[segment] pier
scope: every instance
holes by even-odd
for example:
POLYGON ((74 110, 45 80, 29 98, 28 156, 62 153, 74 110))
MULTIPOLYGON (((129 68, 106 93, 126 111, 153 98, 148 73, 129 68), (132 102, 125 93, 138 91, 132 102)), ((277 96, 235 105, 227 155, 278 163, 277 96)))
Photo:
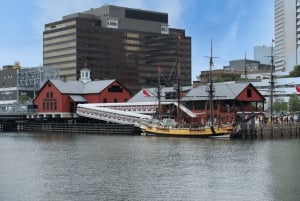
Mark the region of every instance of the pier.
POLYGON ((38 132, 46 132, 69 133, 76 133, 91 134, 114 135, 140 135, 140 130, 132 125, 117 124, 107 123, 60 123, 38 122, 19 122, 21 123, 17 123, 17 130, 19 131, 38 132))
POLYGON ((300 135, 300 123, 296 122, 290 122, 292 123, 273 124, 269 124, 256 126, 246 125, 241 124, 240 134, 239 134, 238 138, 245 139, 255 139, 274 138, 276 139, 281 138, 289 138, 293 137, 294 138, 298 138, 300 135))

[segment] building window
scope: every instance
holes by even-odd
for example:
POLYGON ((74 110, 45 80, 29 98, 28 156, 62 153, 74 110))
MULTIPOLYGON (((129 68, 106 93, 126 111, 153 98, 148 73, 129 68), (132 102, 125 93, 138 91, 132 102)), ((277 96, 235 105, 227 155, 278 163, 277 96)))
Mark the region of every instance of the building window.
POLYGON ((247 97, 252 97, 252 90, 251 89, 247 89, 247 97))
POLYGON ((120 86, 116 85, 112 85, 112 86, 108 88, 108 92, 123 92, 123 90, 120 86))
POLYGON ((161 25, 161 33, 164 34, 169 34, 169 30, 168 25, 161 25))
POLYGON ((50 92, 50 98, 53 98, 53 92, 50 92))
POLYGON ((103 101, 103 103, 107 103, 107 98, 104 98, 103 101))
POLYGON ((115 103, 119 102, 118 101, 115 97, 114 102, 115 103))
POLYGON ((46 98, 49 98, 49 92, 46 93, 46 98))
POLYGON ((107 28, 113 28, 118 29, 118 19, 116 18, 109 18, 107 21, 107 28))

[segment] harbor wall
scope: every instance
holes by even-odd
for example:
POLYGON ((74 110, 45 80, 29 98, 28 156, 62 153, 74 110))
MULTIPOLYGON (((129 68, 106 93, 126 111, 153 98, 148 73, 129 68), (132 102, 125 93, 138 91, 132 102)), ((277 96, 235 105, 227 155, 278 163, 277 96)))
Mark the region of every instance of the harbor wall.
POLYGON ((93 134, 114 135, 140 135, 141 133, 140 129, 132 125, 117 124, 107 123, 65 123, 33 122, 15 122, 13 129, 5 129, 8 127, 4 124, 0 124, 0 131, 10 131, 12 130, 17 131, 40 132, 50 132, 73 133, 93 134))
POLYGON ((300 123, 296 122, 291 122, 293 123, 284 123, 278 124, 270 123, 265 125, 253 126, 252 126, 248 124, 241 124, 240 131, 238 138, 246 139, 249 138, 253 139, 274 138, 286 138, 297 137, 297 139, 300 135, 300 123))

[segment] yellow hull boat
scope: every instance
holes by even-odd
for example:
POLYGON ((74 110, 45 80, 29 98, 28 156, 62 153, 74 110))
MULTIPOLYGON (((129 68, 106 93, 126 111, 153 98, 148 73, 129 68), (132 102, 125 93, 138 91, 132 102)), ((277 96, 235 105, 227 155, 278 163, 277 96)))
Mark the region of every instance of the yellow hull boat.
POLYGON ((161 136, 180 137, 200 137, 204 138, 220 136, 227 137, 231 137, 231 136, 236 134, 237 132, 233 126, 229 125, 217 126, 213 127, 209 127, 189 128, 177 128, 173 127, 159 126, 154 125, 152 126, 150 125, 143 129, 143 132, 147 135, 161 136))

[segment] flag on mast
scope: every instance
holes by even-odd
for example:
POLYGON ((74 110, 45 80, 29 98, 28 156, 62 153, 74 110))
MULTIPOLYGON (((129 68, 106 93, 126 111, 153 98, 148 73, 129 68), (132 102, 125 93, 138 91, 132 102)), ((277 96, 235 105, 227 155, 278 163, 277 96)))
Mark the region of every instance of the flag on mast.
POLYGON ((151 95, 149 91, 145 89, 142 89, 142 92, 145 97, 150 97, 151 95))

